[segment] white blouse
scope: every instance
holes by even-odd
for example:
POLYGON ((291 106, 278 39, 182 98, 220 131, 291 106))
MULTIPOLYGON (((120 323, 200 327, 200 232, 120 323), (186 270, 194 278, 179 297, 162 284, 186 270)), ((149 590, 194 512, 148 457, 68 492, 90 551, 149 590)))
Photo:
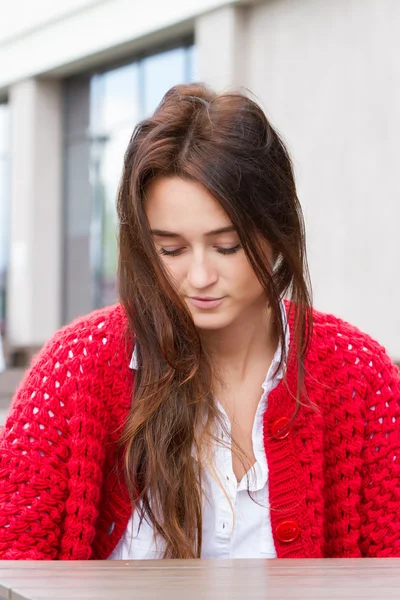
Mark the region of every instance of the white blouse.
MULTIPOLYGON (((276 387, 283 375, 283 368, 274 376, 275 369, 280 360, 282 349, 279 345, 262 387, 263 391, 256 413, 252 431, 253 449, 256 462, 238 484, 233 471, 230 445, 215 444, 214 455, 214 466, 217 476, 207 467, 204 472, 203 485, 204 499, 202 525, 203 529, 202 558, 276 558, 276 553, 271 529, 268 488, 268 469, 263 440, 263 416, 266 409, 268 394, 276 387)), ((144 518, 139 529, 139 517, 135 510, 119 543, 110 556, 108 560, 149 559, 162 558, 165 544, 163 539, 154 535, 152 526, 144 518)), ((223 408, 219 405, 226 427, 226 431, 230 432, 230 421, 223 408)), ((286 332, 285 346, 288 350, 288 327, 286 327, 286 313, 282 302, 282 310, 286 332)), ((137 364, 135 351, 130 365, 134 370, 137 364)), ((220 431, 219 439, 223 439, 224 433, 220 431)))

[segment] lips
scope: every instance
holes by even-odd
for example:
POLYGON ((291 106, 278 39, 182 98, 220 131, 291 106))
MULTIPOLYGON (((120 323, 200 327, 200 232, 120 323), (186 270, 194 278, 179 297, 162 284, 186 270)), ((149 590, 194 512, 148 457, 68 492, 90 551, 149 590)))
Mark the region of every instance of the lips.
POLYGON ((198 308, 206 309, 210 309, 215 308, 221 304, 224 299, 224 297, 218 298, 204 297, 189 297, 189 301, 195 306, 198 308))

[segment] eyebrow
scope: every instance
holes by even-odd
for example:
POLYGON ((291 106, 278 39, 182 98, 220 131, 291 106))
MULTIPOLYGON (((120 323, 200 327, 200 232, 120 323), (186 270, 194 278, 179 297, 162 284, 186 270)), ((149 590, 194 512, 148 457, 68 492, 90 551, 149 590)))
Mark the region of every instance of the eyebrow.
MULTIPOLYGON (((235 232, 236 231, 235 227, 232 225, 213 230, 204 234, 206 237, 213 236, 225 233, 235 232)), ((154 236, 163 237, 181 237, 181 234, 173 232, 162 230, 156 229, 152 229, 150 233, 154 236)))

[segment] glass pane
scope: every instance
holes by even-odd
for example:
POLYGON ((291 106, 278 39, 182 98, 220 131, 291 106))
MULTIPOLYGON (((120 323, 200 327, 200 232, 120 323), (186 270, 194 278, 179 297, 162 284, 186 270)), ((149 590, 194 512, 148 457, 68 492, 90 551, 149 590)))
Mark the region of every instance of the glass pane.
POLYGON ((138 89, 138 69, 137 62, 93 77, 91 84, 91 131, 96 132, 107 133, 117 128, 126 126, 128 124, 132 126, 140 119, 138 89))
POLYGON ((90 234, 92 215, 92 192, 89 180, 89 163, 90 147, 89 140, 69 145, 65 148, 65 161, 64 165, 66 186, 65 193, 65 217, 64 230, 65 234, 64 279, 65 292, 63 300, 64 304, 63 320, 67 323, 76 317, 88 313, 93 307, 93 284, 90 271, 90 234))
POLYGON ((144 116, 147 116, 153 112, 168 89, 174 85, 185 82, 186 78, 186 48, 180 48, 176 49, 152 56, 145 59, 142 64, 143 82, 143 90, 144 116))
POLYGON ((91 268, 94 281, 94 306, 98 307, 115 302, 117 297, 115 284, 117 263, 117 239, 116 193, 122 168, 124 154, 134 127, 140 118, 139 103, 138 66, 134 63, 94 77, 91 86, 91 125, 90 129, 91 143, 92 222, 91 233, 91 268))
POLYGON ((103 205, 103 213, 101 239, 102 239, 101 276, 101 287, 100 298, 102 305, 114 303, 117 299, 116 282, 117 258, 117 224, 116 203, 117 191, 122 169, 124 155, 132 132, 133 126, 117 130, 110 138, 104 148, 102 160, 101 175, 101 182, 102 188, 101 193, 103 205))
POLYGON ((74 78, 66 79, 64 86, 64 136, 66 143, 82 142, 86 139, 89 126, 89 116, 90 104, 89 100, 90 88, 90 76, 86 74, 74 78))
POLYGON ((10 113, 8 104, 0 104, 0 334, 4 336, 5 330, 6 306, 6 285, 9 260, 10 218, 11 200, 10 196, 11 192, 11 170, 10 147, 10 113))
POLYGON ((91 78, 88 73, 68 79, 65 83, 64 90, 64 235, 62 317, 63 323, 69 323, 75 318, 91 311, 93 307, 93 285, 90 269, 90 236, 92 201, 92 192, 89 179, 90 144, 88 135, 90 122, 90 86, 91 78))
POLYGON ((187 52, 186 56, 187 62, 187 82, 193 82, 198 81, 197 56, 196 45, 191 45, 193 46, 188 47, 186 52, 187 52))

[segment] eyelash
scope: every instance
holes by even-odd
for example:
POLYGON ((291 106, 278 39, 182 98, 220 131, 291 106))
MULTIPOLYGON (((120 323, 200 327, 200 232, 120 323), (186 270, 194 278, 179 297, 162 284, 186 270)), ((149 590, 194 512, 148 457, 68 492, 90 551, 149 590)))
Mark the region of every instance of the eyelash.
MULTIPOLYGON (((234 254, 239 251, 242 247, 240 243, 234 247, 230 248, 217 248, 217 252, 224 255, 229 255, 234 254)), ((160 249, 160 254, 167 256, 175 256, 179 255, 182 249, 181 248, 174 250, 168 251, 163 248, 160 249)))

